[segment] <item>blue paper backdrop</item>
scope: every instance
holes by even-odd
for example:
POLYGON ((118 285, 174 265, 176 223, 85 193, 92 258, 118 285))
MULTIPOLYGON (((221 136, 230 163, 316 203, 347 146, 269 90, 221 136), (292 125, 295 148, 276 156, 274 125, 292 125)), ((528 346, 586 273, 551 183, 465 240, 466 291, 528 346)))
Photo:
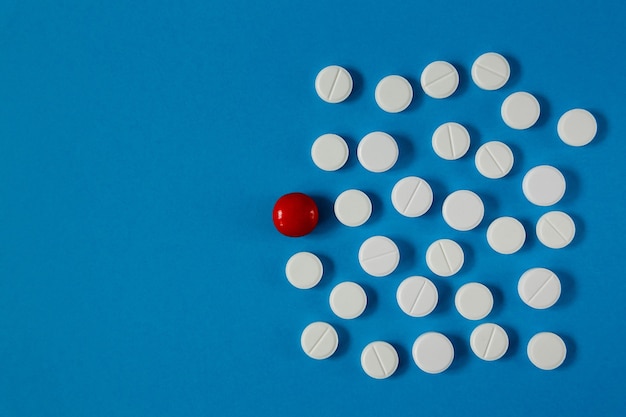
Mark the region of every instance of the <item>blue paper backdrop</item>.
POLYGON ((296 416, 346 415, 619 416, 625 414, 624 297, 624 179, 625 3, 617 1, 431 2, 389 1, 266 2, 177 0, 137 1, 4 1, 0 6, 0 416, 296 416), (564 172, 569 190, 555 208, 572 214, 579 230, 571 247, 557 251, 544 248, 534 236, 534 223, 545 210, 525 201, 520 181, 528 168, 547 162, 564 172), (504 326, 512 339, 508 355, 493 364, 481 361, 469 351, 468 337, 475 324, 460 317, 452 304, 455 290, 468 281, 481 281, 493 290, 497 304, 488 319, 504 326), (319 203, 322 222, 310 236, 294 240, 278 234, 271 224, 271 209, 278 196, 291 191, 309 192, 319 203), (562 279, 563 295, 555 307, 545 311, 533 311, 520 301, 515 289, 521 272, 537 265, 554 269, 562 279), (429 330, 442 331, 452 339, 457 355, 452 368, 440 375, 426 375, 413 364, 409 351, 417 335, 429 330), (441 301, 433 315, 418 320, 404 315, 394 302, 397 284, 408 275, 427 275, 438 285, 441 301), (444 223, 439 212, 446 194, 469 187, 486 200, 485 221, 473 232, 455 232, 444 223), (420 175, 432 184, 436 201, 427 215, 411 220, 393 211, 389 195, 394 182, 407 175, 420 175), (373 130, 385 130, 397 138, 401 154, 397 165, 385 174, 366 173, 354 156, 359 138, 373 130), (359 243, 373 234, 385 234, 398 242, 402 258, 396 273, 380 280, 368 276, 357 265, 359 243), (599 137, 585 148, 568 148, 556 136, 556 121, 565 110, 586 107, 599 119, 599 137), (547 330, 562 334, 569 350, 565 365, 552 372, 540 372, 526 358, 526 343, 534 333, 547 330), (500 181, 485 180, 473 167, 473 155, 480 144, 497 138, 510 144, 517 159, 512 173, 500 181), (474 58, 486 51, 499 51, 511 61, 512 78, 502 91, 486 92, 474 86, 468 73, 474 58), (444 236, 461 242, 468 259, 460 274, 446 279, 434 277, 425 266, 424 253, 429 243, 444 236), (498 113, 504 97, 521 89, 539 97, 543 111, 538 125, 524 132, 505 127, 498 113), (497 255, 485 242, 488 222, 504 214, 520 217, 529 235, 524 249, 512 256, 497 255), (309 322, 326 319, 337 327, 341 338, 338 353, 327 361, 312 361, 299 349, 300 332, 309 322), (468 156, 453 163, 436 158, 429 137, 439 124, 451 120, 467 125, 473 138, 468 156), (402 114, 386 114, 377 107, 372 96, 378 79, 394 73, 408 77, 417 93, 412 106, 402 114), (373 198, 374 214, 366 225, 351 230, 337 223, 332 213, 333 199, 346 188, 361 188, 373 198), (399 372, 384 382, 368 378, 359 367, 360 351, 369 341, 389 340, 400 352, 399 372), (318 71, 328 64, 342 64, 354 74, 355 91, 347 102, 331 106, 315 96, 314 79, 318 71), (441 59, 454 63, 462 80, 457 93, 447 100, 434 100, 421 93, 418 76, 429 62, 441 59), (363 284, 371 301, 364 316, 349 322, 334 317, 326 301, 333 286, 347 279, 363 284), (284 278, 284 262, 300 249, 319 253, 327 271, 319 286, 306 292, 294 289, 284 278), (318 170, 308 156, 313 139, 328 131, 345 136, 352 152, 346 168, 332 174, 318 170))

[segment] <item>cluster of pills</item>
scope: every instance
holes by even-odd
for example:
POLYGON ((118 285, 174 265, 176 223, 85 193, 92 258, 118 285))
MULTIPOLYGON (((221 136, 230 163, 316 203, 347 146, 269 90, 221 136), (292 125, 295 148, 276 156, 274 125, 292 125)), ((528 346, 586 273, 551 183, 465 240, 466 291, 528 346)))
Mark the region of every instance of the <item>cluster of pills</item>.
MULTIPOLYGON (((311 231, 317 222, 317 209, 299 192, 281 197, 274 208, 274 222, 279 231, 289 236, 301 236, 311 231), (295 199, 302 203, 282 204, 283 199, 295 199), (292 231, 300 222, 306 225, 297 232, 292 231)), ((554 166, 542 165, 530 169, 524 176, 521 188, 526 199, 537 206, 548 207, 560 201, 566 190, 565 176, 554 166)), ((535 309, 549 308, 557 302, 561 293, 561 282, 555 273, 545 268, 534 268, 525 272, 518 280, 518 294, 524 303, 535 309)), ((446 197, 442 206, 443 220, 456 231, 471 231, 483 221, 485 208, 481 197, 470 190, 456 190, 446 197)), ((400 310, 411 317, 425 317, 437 307, 439 296, 435 283, 423 276, 410 276, 397 286, 396 299, 400 310)), ((391 191, 391 202, 397 213, 407 217, 419 217, 428 212, 433 204, 433 191, 427 181, 417 176, 409 176, 398 180, 391 191)), ((412 348, 413 361, 424 373, 444 372, 454 360, 454 347, 448 337, 439 332, 428 332, 417 337, 412 348)), ((400 261, 399 247, 387 236, 371 236, 360 245, 358 260, 363 271, 374 277, 384 277, 393 273, 400 261)), ((366 170, 377 173, 390 170, 398 160, 399 149, 395 139, 387 133, 378 130, 364 136, 357 146, 357 159, 366 170)), ((548 248, 561 249, 573 241, 576 229, 571 217, 562 211, 548 211, 537 220, 535 232, 539 241, 548 248)), ((526 230, 518 219, 506 216, 495 219, 487 228, 486 239, 492 249, 501 254, 510 255, 520 250, 526 241, 526 230)), ((427 248, 425 256, 427 267, 438 277, 451 277, 462 269, 465 259, 464 251, 458 243, 449 239, 438 239, 427 248)), ((481 320, 488 316, 495 301, 489 288, 478 282, 471 282, 459 287, 453 301, 459 314, 467 320, 481 320)), ((488 361, 498 360, 508 351, 509 339, 505 329, 495 323, 482 323, 472 331, 469 342, 471 349, 478 358, 488 361)), ((506 97, 501 107, 501 118, 512 129, 529 129, 539 120, 540 103, 528 92, 516 92, 506 97)), ((438 127, 432 134, 432 147, 436 155, 447 160, 461 159, 469 150, 471 138, 466 128, 457 122, 448 122, 438 127)), ((514 165, 514 154, 504 142, 492 141, 484 144, 475 153, 475 164, 479 174, 495 180, 506 176, 514 165)), ((566 355, 566 343, 555 333, 543 332, 531 337, 526 351, 531 362, 540 369, 551 370, 561 365, 566 355)), ((582 146, 594 139, 597 130, 596 119, 587 110, 575 109, 565 113, 558 121, 557 132, 563 142, 572 146, 582 146)), ((347 281, 334 286, 329 297, 330 308, 337 317, 348 320, 357 318, 366 310, 368 299, 366 292, 358 283, 347 281)), ((427 65, 419 79, 424 93, 436 99, 443 99, 455 93, 459 83, 459 73, 449 62, 437 61, 427 65)), ((388 75, 377 84, 374 96, 379 107, 386 112, 397 113, 407 109, 413 98, 413 88, 407 79, 399 75, 388 75)), ((483 90, 497 90, 506 84, 511 73, 507 59, 496 53, 485 53, 474 62, 471 72, 474 83, 483 90)), ((367 194, 358 189, 348 189, 335 199, 334 212, 339 222, 350 227, 357 227, 367 222, 372 214, 372 203, 367 194)), ((344 139, 332 132, 316 138, 311 149, 311 156, 316 166, 325 171, 338 171, 349 159, 349 149, 344 139)), ((387 378, 395 372, 399 361, 396 349, 386 341, 374 341, 363 348, 361 362, 364 372, 374 378, 387 378)), ((307 355, 316 359, 329 358, 340 344, 338 334, 330 323, 314 322, 302 331, 301 347, 307 355)), ((288 281, 297 289, 313 288, 323 277, 323 264, 315 254, 301 251, 288 260, 285 270, 288 281)), ((320 71, 315 82, 317 94, 328 103, 340 103, 350 95, 353 86, 352 77, 346 69, 338 66, 329 66, 320 71)))

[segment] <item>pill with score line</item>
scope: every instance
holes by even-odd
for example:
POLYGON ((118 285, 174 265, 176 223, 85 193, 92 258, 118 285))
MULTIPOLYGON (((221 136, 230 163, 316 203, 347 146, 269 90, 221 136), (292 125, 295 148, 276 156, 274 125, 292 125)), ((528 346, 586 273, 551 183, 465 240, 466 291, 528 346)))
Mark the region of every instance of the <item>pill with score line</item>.
POLYGON ((399 361, 399 357, 395 348, 389 343, 382 341, 375 341, 367 345, 363 350, 361 356, 361 364, 363 369, 367 375, 375 379, 384 379, 389 377, 394 374, 398 367, 399 361))
POLYGON ((412 317, 423 317, 431 313, 437 305, 438 299, 438 292, 433 282, 426 278, 421 276, 412 276, 402 281, 397 290, 396 295, 398 304, 403 312, 412 317))
POLYGON ((507 175, 512 169, 514 162, 514 156, 509 146, 502 142, 498 141, 491 141, 482 145, 477 151, 475 157, 475 165, 480 174, 487 178, 494 179, 498 179, 507 175))
POLYGON ((470 135, 466 128, 461 124, 454 122, 448 122, 439 126, 432 135, 432 147, 436 154, 443 159, 448 160, 455 160, 459 159, 465 155, 469 149, 470 145, 470 135))
POLYGON ((400 256, 399 250, 396 244, 390 238, 383 236, 373 236, 364 241, 359 250, 358 257, 360 265, 365 272, 376 277, 382 277, 391 274, 399 264, 400 256))
POLYGON ((501 88, 508 82, 510 75, 510 66, 507 60, 500 54, 493 52, 488 52, 478 57, 474 62, 471 69, 471 75, 474 82, 478 87, 484 90, 496 90, 501 88))
POLYGON ((501 358, 507 352, 509 345, 509 339, 505 330, 500 326, 494 323, 485 323, 476 327, 472 332, 470 338, 470 346, 475 355, 481 359, 487 361, 494 361, 501 358))
POLYGON ((334 354, 338 346, 338 335, 333 326, 325 322, 315 322, 308 325, 303 331, 301 337, 301 346, 306 355, 314 359, 320 360, 328 358, 334 354))
POLYGON ((324 67, 318 74, 315 81, 316 91, 320 98, 325 101, 333 104, 342 102, 351 94, 353 87, 353 81, 349 72, 343 67, 335 65, 324 67))
POLYGON ((449 239, 441 239, 432 243, 427 250, 426 255, 426 261, 428 266, 432 272, 439 276, 448 277, 457 273, 461 268, 464 262, 464 253, 460 245, 454 241, 449 239))
POLYGON ((552 211, 541 216, 536 225, 536 234, 541 243, 550 248, 555 249, 560 249, 566 247, 573 241, 576 230, 575 223, 569 215, 560 211, 552 211))
POLYGON ((401 214, 407 217, 419 217, 426 213, 431 207, 433 200, 433 193, 429 184, 421 178, 413 176, 409 176, 402 179, 396 183, 392 190, 391 198, 393 207, 401 214))
POLYGON ((543 268, 533 268, 526 271, 520 278, 518 282, 518 293, 523 302, 529 306, 536 309, 545 309, 550 307, 558 301, 561 293, 561 284, 557 275, 549 269, 543 268))
POLYGON ((451 64, 445 61, 436 61, 429 64, 423 71, 420 78, 420 81, 422 88, 426 94, 433 98, 440 99, 446 98, 452 95, 456 90, 459 84, 459 74, 455 67, 451 64))

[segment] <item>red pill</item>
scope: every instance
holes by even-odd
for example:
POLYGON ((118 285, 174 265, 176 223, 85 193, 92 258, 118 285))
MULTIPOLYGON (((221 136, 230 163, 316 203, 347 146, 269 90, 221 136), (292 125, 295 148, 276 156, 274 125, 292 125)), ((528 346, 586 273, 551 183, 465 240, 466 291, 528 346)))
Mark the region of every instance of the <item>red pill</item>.
POLYGON ((289 193, 279 198, 275 204, 273 211, 273 222, 277 230, 284 235, 291 237, 301 237, 311 232, 316 226, 318 222, 318 209, 314 200, 306 194, 300 193, 289 193))

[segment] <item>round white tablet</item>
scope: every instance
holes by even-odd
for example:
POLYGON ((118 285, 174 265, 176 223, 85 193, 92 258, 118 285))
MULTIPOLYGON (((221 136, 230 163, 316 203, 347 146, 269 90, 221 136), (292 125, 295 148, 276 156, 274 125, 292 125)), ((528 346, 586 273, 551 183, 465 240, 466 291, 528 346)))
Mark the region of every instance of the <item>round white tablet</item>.
POLYGON ((413 317, 422 317, 431 313, 437 305, 438 299, 438 293, 434 284, 427 278, 420 276, 412 276, 402 281, 397 290, 396 296, 398 304, 404 313, 413 317))
POLYGON ((307 326, 302 333, 301 338, 301 346, 304 352, 311 358, 320 360, 328 358, 336 351, 338 344, 338 335, 335 329, 329 324, 325 322, 314 322, 307 326))
POLYGON ((365 292, 361 286, 353 282, 342 282, 332 289, 329 299, 331 310, 339 317, 345 319, 353 319, 359 317, 365 309, 367 304, 367 297, 365 292))
POLYGON ((470 346, 475 355, 486 361, 493 361, 501 358, 507 352, 509 345, 509 339, 505 330, 497 324, 491 323, 485 323, 476 327, 472 332, 470 338, 470 346))
POLYGON ((388 134, 380 131, 370 133, 361 139, 357 149, 357 157, 362 166, 369 171, 377 173, 384 172, 392 168, 395 164, 398 158, 399 152, 396 141, 388 134))
POLYGON ((318 284, 322 277, 323 273, 323 266, 319 258, 311 252, 299 252, 290 257, 286 265, 285 271, 288 281, 295 287, 301 289, 309 289, 318 284))
POLYGON ((429 64, 422 72, 420 81, 422 88, 426 94, 433 98, 441 99, 446 98, 453 94, 457 89, 459 82, 459 75, 455 67, 450 63, 443 61, 436 61, 429 64))
POLYGON ((432 272, 439 276, 446 277, 456 274, 461 268, 464 262, 464 253, 459 244, 452 240, 448 239, 440 239, 431 244, 427 250, 426 255, 426 261, 428 266, 432 272))
POLYGON ((470 146, 470 136, 466 128, 460 124, 455 122, 447 122, 438 127, 433 134, 432 139, 432 146, 436 154, 443 159, 448 160, 455 160, 460 158, 466 154, 470 146))
POLYGON ((521 277, 518 283, 518 293, 523 302, 529 306, 536 309, 545 309, 550 307, 556 303, 560 296, 561 292, 561 287, 560 280, 554 272, 545 268, 534 268, 526 271, 521 277))
POLYGON ((506 176, 512 169, 514 161, 514 157, 510 148, 502 142, 498 141, 492 141, 484 144, 477 150, 475 157, 475 164, 478 171, 484 176, 491 179, 497 179, 506 176))
POLYGON ((511 128, 520 130, 527 129, 534 125, 539 118, 540 112, 540 105, 536 98, 532 95, 526 92, 516 92, 507 97, 503 103, 501 109, 501 115, 505 123, 511 128))
POLYGON ((488 243, 493 250, 501 254, 512 254, 518 251, 523 245, 526 238, 526 233, 522 224, 516 219, 512 217, 500 217, 493 221, 488 228, 487 233, 487 237, 488 243))
POLYGON ((413 90, 411 85, 408 80, 401 76, 397 75, 391 75, 382 79, 377 85, 375 91, 375 99, 379 107, 383 110, 390 113, 397 113, 406 109, 411 103, 413 96, 413 90))
POLYGON ((575 225, 571 217, 564 212, 556 211, 552 211, 541 216, 536 225, 536 231, 538 239, 547 247, 555 249, 560 249, 570 244, 575 235, 575 225))
POLYGON ((452 193, 445 199, 442 208, 443 217, 446 223, 455 230, 466 231, 473 229, 479 225, 483 218, 484 214, 484 206, 482 201, 478 195, 471 191, 467 190, 460 190, 452 193))
POLYGON ((565 360, 567 351, 566 346, 562 338, 555 334, 550 332, 542 332, 533 336, 530 340, 527 347, 527 354, 531 362, 538 368, 544 370, 552 370, 558 368, 565 360))
POLYGON ((354 189, 343 191, 337 198, 334 205, 335 215, 340 222, 346 226, 355 227, 363 224, 370 218, 372 211, 372 205, 370 199, 364 192, 354 189))
POLYGON ((419 336, 414 343, 412 349, 412 354, 415 364, 423 371, 432 374, 440 373, 446 370, 451 365, 454 358, 454 349, 452 344, 446 336, 437 332, 428 332, 419 336))
POLYGON ((509 79, 510 75, 510 66, 507 60, 502 55, 493 52, 489 52, 478 57, 473 64, 471 70, 471 75, 474 82, 478 87, 484 90, 495 90, 499 89, 505 85, 509 79))
POLYGON ((368 376, 377 379, 384 379, 394 374, 397 369, 399 362, 399 357, 395 348, 389 343, 382 341, 376 341, 367 345, 363 350, 361 356, 361 364, 363 369, 368 376))
POLYGON ((395 209, 401 214, 407 217, 418 217, 426 213, 431 207, 433 200, 433 193, 429 184, 424 180, 418 177, 412 176, 404 178, 397 182, 393 188, 391 195, 392 203, 395 209))
POLYGON ((559 170, 552 166, 546 165, 542 165, 533 168, 526 173, 523 180, 522 187, 525 197, 532 203, 539 206, 549 206, 558 202, 564 195, 566 188, 565 178, 559 170))
POLYGON ((595 117, 588 111, 584 109, 572 109, 563 114, 558 121, 557 130, 558 135, 563 142, 571 146, 579 147, 587 144, 595 138, 597 131, 597 123, 595 117))
POLYGON ((475 282, 471 282, 463 285, 457 292, 455 298, 455 305, 459 313, 465 318, 471 320, 479 320, 484 318, 491 312, 493 305, 493 297, 491 291, 483 284, 475 282))
POLYGON ((311 148, 311 156, 316 166, 325 171, 335 171, 344 166, 348 158, 349 152, 347 144, 343 138, 335 134, 324 134, 316 139, 311 148))
POLYGON ((335 65, 331 65, 321 70, 318 74, 315 81, 315 86, 317 93, 321 99, 329 103, 338 103, 343 101, 351 94, 353 87, 353 81, 351 76, 345 68, 335 65))
POLYGON ((389 275, 395 270, 399 263, 400 256, 398 248, 392 240, 384 236, 373 236, 366 240, 360 247, 358 255, 359 262, 364 271, 369 274, 376 277, 381 277, 389 275))

